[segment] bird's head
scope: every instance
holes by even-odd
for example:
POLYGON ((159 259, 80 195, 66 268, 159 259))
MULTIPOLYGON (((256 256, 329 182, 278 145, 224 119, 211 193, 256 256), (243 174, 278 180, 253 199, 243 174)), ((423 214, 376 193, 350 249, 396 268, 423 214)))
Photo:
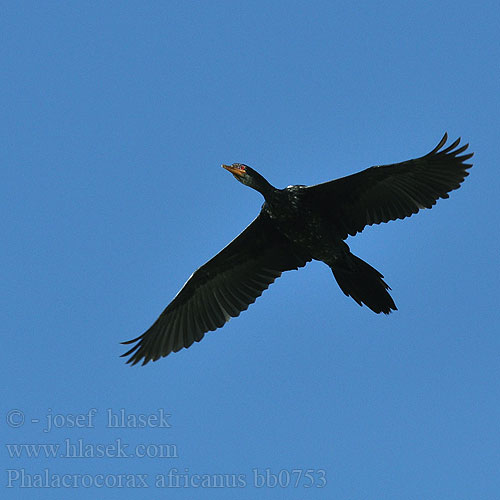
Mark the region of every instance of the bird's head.
POLYGON ((222 167, 232 173, 235 178, 239 181, 246 185, 251 185, 252 172, 256 172, 246 165, 239 163, 234 163, 231 165, 227 165, 223 164, 222 167))
POLYGON ((234 163, 230 165, 223 164, 222 167, 232 173, 235 178, 242 183, 260 192, 265 197, 276 188, 270 185, 266 179, 253 169, 245 164, 238 163, 234 163))

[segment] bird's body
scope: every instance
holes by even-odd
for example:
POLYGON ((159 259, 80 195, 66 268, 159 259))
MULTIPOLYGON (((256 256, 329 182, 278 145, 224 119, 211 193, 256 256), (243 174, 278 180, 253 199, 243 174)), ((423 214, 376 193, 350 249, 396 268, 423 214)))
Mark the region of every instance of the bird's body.
POLYGON ((264 203, 261 212, 269 217, 273 223, 276 230, 285 236, 296 245, 308 253, 312 259, 322 261, 328 264, 332 263, 349 248, 334 230, 327 218, 308 201, 306 186, 296 185, 280 190, 276 190, 270 198, 264 203))
POLYGON ((265 201, 257 218, 234 240, 193 274, 152 326, 141 336, 125 343, 137 342, 124 356, 130 355, 129 363, 153 361, 200 341, 206 332, 220 327, 232 317, 236 317, 244 310, 278 277, 285 271, 302 267, 312 260, 322 261, 330 267, 341 290, 360 305, 365 304, 374 312, 387 314, 397 309, 381 273, 351 253, 344 239, 362 231, 365 226, 407 217, 424 208, 431 208, 439 198, 447 198, 450 191, 459 187, 471 165, 464 163, 472 154, 461 155, 469 145, 458 147, 459 139, 443 150, 447 138, 446 134, 436 148, 424 157, 396 164, 371 167, 356 174, 313 186, 297 185, 278 190, 253 169, 243 164, 223 165, 236 179, 261 193, 265 201))

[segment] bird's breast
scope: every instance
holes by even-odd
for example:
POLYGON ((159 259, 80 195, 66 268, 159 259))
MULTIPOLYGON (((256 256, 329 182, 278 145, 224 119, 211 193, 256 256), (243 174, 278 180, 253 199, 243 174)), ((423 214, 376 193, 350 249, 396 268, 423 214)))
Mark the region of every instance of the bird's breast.
POLYGON ((287 238, 305 250, 316 260, 327 262, 331 262, 344 253, 347 246, 338 236, 327 220, 317 213, 305 207, 301 207, 299 203, 275 204, 265 202, 262 209, 270 218, 273 222, 277 230, 287 238))

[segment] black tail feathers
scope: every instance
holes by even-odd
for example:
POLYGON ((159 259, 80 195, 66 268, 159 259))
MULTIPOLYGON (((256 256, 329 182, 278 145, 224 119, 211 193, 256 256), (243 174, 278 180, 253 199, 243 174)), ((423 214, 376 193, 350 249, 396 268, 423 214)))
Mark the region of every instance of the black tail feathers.
POLYGON ((398 310, 392 298, 388 292, 390 288, 383 280, 383 275, 371 266, 359 258, 349 252, 343 258, 338 260, 331 266, 335 279, 345 295, 350 296, 360 305, 364 304, 376 313, 381 313, 388 314, 393 310, 398 310))

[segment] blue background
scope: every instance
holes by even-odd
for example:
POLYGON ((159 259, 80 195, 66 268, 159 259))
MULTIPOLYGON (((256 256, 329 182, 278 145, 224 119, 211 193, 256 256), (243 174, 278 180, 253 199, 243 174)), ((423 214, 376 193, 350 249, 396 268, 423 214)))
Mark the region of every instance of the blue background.
POLYGON ((246 498, 425 499, 496 499, 500 490, 500 346, 498 302, 499 84, 498 2, 479 2, 198 2, 185 0, 157 2, 7 2, 2 5, 1 32, 0 133, 2 261, 2 435, 5 443, 61 444, 83 439, 85 443, 143 445, 175 444, 177 458, 129 457, 74 458, 14 457, 2 446, 3 488, 15 474, 90 475, 146 474, 150 488, 20 488, 20 478, 4 491, 9 498, 246 498), (246 312, 193 347, 142 368, 125 366, 119 342, 137 336, 153 322, 191 273, 235 237, 259 213, 261 195, 237 183, 219 164, 241 162, 251 165, 276 186, 319 183, 375 165, 422 156, 436 145, 444 132, 470 142, 475 164, 461 189, 432 209, 406 220, 369 228, 349 242, 352 251, 383 272, 400 311, 384 318, 342 295, 328 268, 316 261, 298 272, 286 273, 246 312), (174 468, 184 474, 242 474, 247 486, 240 488, 155 488, 154 478, 174 468), (132 415, 168 413, 169 428, 107 428, 106 409, 132 415), (255 487, 253 469, 266 472, 292 477, 289 487, 255 487), (93 407, 98 414, 80 428, 71 427, 71 415, 87 415, 93 407), (313 469, 314 487, 303 477, 295 488, 292 471, 313 469), (45 432, 48 414, 62 427, 45 432), (319 487, 319 469, 326 471, 326 487, 319 487))

